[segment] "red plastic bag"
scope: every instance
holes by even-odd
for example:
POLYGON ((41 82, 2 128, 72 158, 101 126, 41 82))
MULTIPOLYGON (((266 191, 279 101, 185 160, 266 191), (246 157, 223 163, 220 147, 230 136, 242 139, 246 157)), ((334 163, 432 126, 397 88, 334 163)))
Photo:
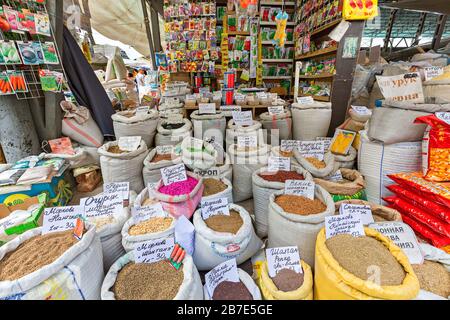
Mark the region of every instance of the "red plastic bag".
POLYGON ((404 200, 409 202, 415 206, 443 220, 448 223, 450 223, 450 208, 448 208, 424 197, 423 197, 411 187, 402 186, 398 185, 391 185, 386 188, 395 194, 400 198, 404 200))
POLYGON ((450 113, 439 112, 434 115, 425 116, 417 118, 414 123, 424 123, 428 125, 422 142, 423 156, 422 166, 424 178, 431 181, 441 182, 450 181, 450 113))

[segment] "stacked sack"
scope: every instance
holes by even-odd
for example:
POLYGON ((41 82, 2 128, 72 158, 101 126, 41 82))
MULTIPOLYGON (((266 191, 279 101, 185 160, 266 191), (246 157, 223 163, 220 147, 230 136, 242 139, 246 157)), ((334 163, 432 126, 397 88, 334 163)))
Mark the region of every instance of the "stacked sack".
POLYGON ((158 125, 157 129, 157 133, 155 138, 155 142, 156 146, 176 145, 182 141, 186 137, 192 137, 192 123, 187 119, 176 120, 172 121, 168 119, 166 120, 161 120, 158 125))
POLYGON ((309 104, 293 103, 291 108, 293 125, 293 136, 294 140, 308 141, 313 140, 318 137, 325 137, 327 135, 331 121, 332 112, 331 103, 313 101, 315 102, 309 104))
POLYGON ((161 169, 167 167, 182 163, 182 159, 181 155, 175 152, 175 147, 170 145, 168 146, 159 146, 150 151, 146 158, 144 160, 142 173, 145 186, 146 186, 150 183, 154 183, 158 182, 161 178, 161 169))
POLYGON ((156 133, 156 129, 158 124, 159 118, 158 112, 155 110, 150 110, 147 112, 141 113, 137 113, 136 110, 131 111, 125 111, 119 112, 113 115, 112 116, 114 131, 117 140, 121 137, 132 136, 141 136, 148 148, 152 147, 154 143, 154 138, 156 133))
POLYGON ((259 120, 262 125, 263 129, 267 130, 267 144, 273 143, 273 144, 277 143, 281 140, 292 140, 292 122, 291 111, 283 109, 283 112, 275 114, 271 114, 270 112, 264 112, 259 116, 259 120), (273 141, 272 142, 272 137, 278 139, 273 141))

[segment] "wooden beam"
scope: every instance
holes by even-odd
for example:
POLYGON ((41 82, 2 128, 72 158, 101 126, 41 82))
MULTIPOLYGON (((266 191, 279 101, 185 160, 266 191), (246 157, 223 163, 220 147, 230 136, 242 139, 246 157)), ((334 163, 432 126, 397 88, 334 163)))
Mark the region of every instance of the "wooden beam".
POLYGON ((144 22, 146 29, 147 37, 149 45, 150 51, 150 59, 152 63, 153 70, 156 70, 155 51, 153 43, 152 34, 150 24, 150 20, 148 15, 147 4, 146 0, 141 0, 142 7, 144 18, 144 22))

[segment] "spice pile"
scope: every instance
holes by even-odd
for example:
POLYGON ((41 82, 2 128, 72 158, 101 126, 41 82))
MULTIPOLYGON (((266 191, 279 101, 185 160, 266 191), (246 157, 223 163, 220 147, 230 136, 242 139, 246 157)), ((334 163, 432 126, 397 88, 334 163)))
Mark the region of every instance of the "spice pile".
POLYGON ((268 172, 260 173, 259 176, 263 179, 267 181, 274 182, 280 182, 284 183, 288 180, 304 180, 304 176, 295 171, 278 171, 276 172, 268 172))
POLYGON ((162 161, 169 161, 173 159, 172 154, 156 154, 152 159, 150 162, 152 163, 156 163, 162 161))
POLYGON ((275 277, 271 278, 278 290, 286 292, 290 292, 296 290, 302 286, 304 281, 304 273, 298 273, 293 270, 289 269, 282 269, 277 273, 275 277))
POLYGON ((171 300, 175 298, 184 279, 183 265, 178 271, 174 268, 166 261, 161 261, 149 264, 145 263, 140 264, 130 263, 123 267, 118 274, 116 281, 112 289, 115 295, 116 300, 171 300))
POLYGON ((79 241, 73 236, 73 230, 67 230, 69 231, 51 233, 43 235, 36 236, 25 241, 13 251, 6 254, 0 262, 0 281, 10 281, 19 279, 40 269, 43 267, 52 263, 56 260, 70 248, 79 241))
POLYGON ((219 180, 212 178, 207 178, 203 180, 204 189, 203 192, 203 197, 209 196, 222 192, 226 190, 228 186, 226 184, 219 180))
POLYGON ((144 200, 142 204, 142 206, 150 206, 159 202, 159 201, 153 198, 148 198, 144 200))
POLYGON ((317 199, 312 200, 302 196, 292 195, 281 195, 276 197, 275 202, 278 205, 286 212, 294 214, 303 215, 308 215, 317 214, 321 213, 325 211, 327 207, 321 200, 317 199))
POLYGON ((184 123, 180 123, 170 124, 164 123, 166 124, 162 124, 162 127, 167 130, 173 130, 178 129, 184 126, 184 123))
POLYGON ((110 146, 107 151, 110 153, 119 154, 126 153, 126 151, 121 150, 118 145, 112 145, 114 146, 110 146))
POLYGON ((289 157, 287 158, 293 157, 294 154, 293 151, 284 151, 280 150, 279 153, 281 157, 289 157))
POLYGON ((206 225, 211 229, 217 232, 237 234, 243 224, 243 220, 238 212, 234 210, 230 210, 230 216, 224 215, 218 215, 212 216, 205 220, 206 225))
POLYGON ((420 286, 421 289, 435 294, 447 298, 450 294, 450 273, 446 270, 444 266, 437 262, 429 261, 425 260, 422 265, 412 265, 413 269, 419 280, 420 286))
POLYGON ((237 282, 223 281, 215 288, 214 293, 212 297, 213 300, 253 300, 253 298, 247 287, 241 282, 237 282))
POLYGON ((323 161, 316 159, 318 158, 310 157, 304 158, 315 167, 318 169, 322 169, 326 168, 326 163, 323 161))
POLYGON ((403 268, 400 264, 385 246, 379 241, 371 237, 354 237, 348 234, 341 234, 326 240, 326 246, 336 260, 343 268, 357 277, 364 280, 369 280, 373 273, 373 266, 379 267, 380 283, 381 286, 397 286, 402 284, 406 274, 403 268))
POLYGON ((165 194, 169 195, 174 196, 189 194, 197 185, 199 181, 196 179, 192 177, 188 176, 187 180, 183 181, 175 182, 167 186, 164 186, 160 187, 159 192, 165 194))
POLYGON ((116 219, 112 216, 105 216, 107 217, 103 217, 92 219, 88 218, 88 221, 92 223, 96 226, 97 231, 103 227, 109 224, 115 223, 116 221, 116 219))
POLYGON ((168 217, 154 217, 130 227, 128 233, 132 236, 142 235, 144 234, 161 232, 167 230, 172 224, 174 218, 168 217))

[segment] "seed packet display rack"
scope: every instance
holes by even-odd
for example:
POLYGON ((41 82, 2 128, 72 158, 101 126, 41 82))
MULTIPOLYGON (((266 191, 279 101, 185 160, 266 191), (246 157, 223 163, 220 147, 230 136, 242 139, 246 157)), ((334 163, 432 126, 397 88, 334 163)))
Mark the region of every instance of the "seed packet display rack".
MULTIPOLYGON (((46 42, 51 41, 55 44, 56 54, 58 58, 58 64, 49 64, 45 63, 37 65, 26 65, 22 64, 12 65, 4 65, 0 66, 2 73, 3 71, 12 72, 21 72, 25 80, 28 91, 26 92, 15 92, 16 98, 19 100, 24 100, 35 99, 44 97, 44 92, 42 89, 39 72, 41 70, 48 70, 61 73, 64 75, 64 83, 67 78, 67 76, 63 66, 59 49, 56 43, 52 24, 50 22, 50 34, 49 36, 38 34, 31 35, 27 32, 16 32, 10 31, 6 32, 0 31, 0 39, 4 41, 22 41, 24 42, 35 41, 43 43, 46 42)), ((28 1, 21 1, 20 4, 23 8, 29 9, 33 12, 40 12, 49 16, 45 3, 40 3, 28 1)), ((0 0, 0 6, 8 6, 12 8, 16 8, 18 4, 18 1, 6 0, 0 0)))

